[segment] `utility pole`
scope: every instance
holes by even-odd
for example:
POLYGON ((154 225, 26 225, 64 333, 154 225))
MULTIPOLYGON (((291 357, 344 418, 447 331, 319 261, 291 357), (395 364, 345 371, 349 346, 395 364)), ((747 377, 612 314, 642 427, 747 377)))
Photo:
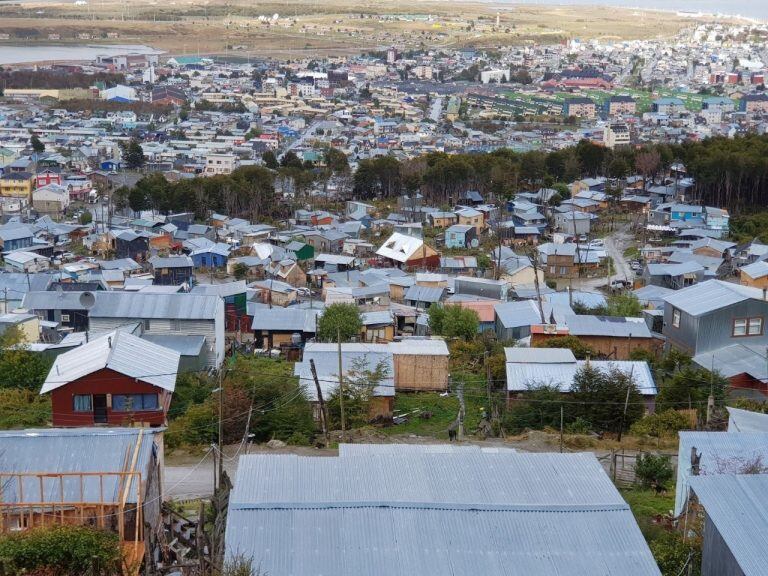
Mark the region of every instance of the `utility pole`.
POLYGON ((327 414, 321 388, 314 361, 314 359, 310 359, 310 368, 316 387, 320 408, 320 413, 322 430, 326 440, 326 446, 330 446, 330 440, 328 427, 329 427, 327 414))
POLYGON ((345 420, 344 397, 343 377, 342 358, 341 335, 340 327, 338 326, 337 331, 338 368, 339 372, 338 374, 339 384, 339 393, 341 420, 341 441, 343 442, 346 440, 345 435, 345 420))
POLYGON ((218 381, 219 394, 218 417, 218 471, 216 488, 220 488, 222 483, 223 473, 223 398, 224 394, 223 381, 223 373, 224 369, 223 367, 219 370, 218 381))
POLYGON ((628 410, 628 406, 631 389, 633 384, 633 380, 634 364, 631 368, 628 382, 627 386, 627 390, 623 412, 621 420, 621 425, 618 434, 618 441, 621 442, 626 416, 628 410))
POLYGON ((561 403, 560 410, 560 453, 564 452, 563 451, 563 440, 564 418, 564 409, 562 404, 561 403))

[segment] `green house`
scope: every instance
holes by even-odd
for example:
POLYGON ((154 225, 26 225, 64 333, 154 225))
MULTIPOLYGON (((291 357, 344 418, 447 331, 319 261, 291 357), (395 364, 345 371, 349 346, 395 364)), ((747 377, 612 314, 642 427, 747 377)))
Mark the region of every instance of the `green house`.
POLYGON ((303 261, 313 259, 315 251, 314 247, 305 243, 294 240, 285 246, 286 250, 295 254, 296 261, 303 261))

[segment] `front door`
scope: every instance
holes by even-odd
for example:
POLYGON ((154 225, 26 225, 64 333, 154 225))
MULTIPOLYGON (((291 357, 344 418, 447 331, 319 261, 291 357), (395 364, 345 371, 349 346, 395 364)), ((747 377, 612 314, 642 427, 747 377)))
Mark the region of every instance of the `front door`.
POLYGON ((106 395, 102 394, 93 395, 93 397, 94 424, 104 424, 108 423, 107 416, 107 402, 106 395))

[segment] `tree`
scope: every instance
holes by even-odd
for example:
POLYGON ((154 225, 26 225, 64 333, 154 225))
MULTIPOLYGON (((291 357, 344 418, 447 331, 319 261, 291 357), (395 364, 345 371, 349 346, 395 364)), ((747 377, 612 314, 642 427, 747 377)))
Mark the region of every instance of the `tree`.
POLYGON ((35 392, 39 391, 49 372, 52 361, 41 355, 29 351, 22 333, 15 326, 6 330, 0 337, 0 389, 7 389, 11 388, 29 390, 35 392))
POLYGON ((80 215, 78 219, 79 224, 82 225, 86 225, 90 224, 93 220, 93 214, 88 210, 84 210, 80 215))
POLYGON ((605 370, 601 370, 588 363, 576 371, 572 387, 572 398, 575 403, 576 415, 582 417, 592 425, 593 429, 618 433, 622 428, 626 430, 636 421, 641 418, 644 412, 643 400, 632 376, 615 367, 605 370), (626 417, 624 414, 626 405, 626 417))
POLYGON ((275 153, 271 150, 267 150, 262 153, 262 159, 266 167, 273 170, 278 170, 279 166, 275 153))
POLYGON ((35 153, 39 154, 45 151, 45 146, 43 142, 39 138, 37 134, 32 134, 30 140, 30 144, 32 149, 35 153))
POLYGON ((329 306, 318 320, 317 336, 318 340, 326 342, 336 342, 340 336, 342 342, 347 342, 360 335, 362 328, 362 320, 359 310, 356 305, 352 304, 337 303, 329 306))
POLYGON ((631 434, 639 436, 647 436, 659 438, 677 435, 677 431, 691 429, 691 423, 682 413, 669 409, 645 416, 631 427, 631 434))
POLYGON ((725 392, 729 383, 720 375, 692 365, 688 365, 669 375, 662 381, 656 401, 656 411, 664 411, 670 409, 676 409, 693 408, 698 409, 700 413, 704 413, 710 392, 714 394, 716 406, 723 406, 725 397, 725 392))
POLYGON ((637 297, 633 294, 618 294, 612 295, 607 299, 606 316, 634 317, 642 317, 642 306, 637 297))
POLYGON ((286 168, 296 168, 302 170, 305 168, 303 163, 296 153, 290 150, 282 156, 280 162, 280 166, 286 168))
POLYGON ((456 305, 443 307, 438 304, 434 303, 428 309, 429 323, 432 333, 444 336, 448 338, 461 338, 468 341, 472 340, 478 335, 479 323, 479 318, 477 312, 470 309, 466 309, 456 305))
POLYGON ((527 389, 522 398, 514 402, 504 415, 502 423, 505 430, 513 434, 519 434, 529 429, 538 430, 549 427, 558 428, 560 423, 561 407, 563 407, 563 395, 558 386, 544 382, 525 382, 527 389))
POLYGON ((669 457, 661 454, 656 455, 650 454, 639 454, 635 464, 635 474, 645 488, 654 487, 662 488, 673 478, 674 472, 669 457))
POLYGON ((242 262, 238 262, 233 269, 233 273, 237 281, 238 280, 242 280, 247 278, 249 270, 248 266, 242 262))
MULTIPOLYGON (((343 393, 345 424, 346 428, 358 427, 364 425, 370 421, 370 406, 374 391, 388 379, 390 372, 388 364, 383 360, 378 361, 375 366, 371 366, 368 359, 363 356, 352 358, 350 367, 343 376, 343 393)), ((333 428, 340 428, 341 418, 341 389, 337 386, 330 396, 327 403, 330 423, 333 428)))
POLYGON ((343 152, 333 147, 325 148, 324 159, 326 165, 331 172, 335 174, 344 174, 349 172, 349 165, 347 157, 343 152))
POLYGON ((595 352, 590 347, 577 337, 573 336, 556 336, 558 337, 549 338, 536 344, 536 347, 549 348, 569 348, 577 359, 584 359, 588 357, 595 357, 595 352))
POLYGON ((145 162, 145 158, 142 147, 136 138, 132 138, 123 148, 123 159, 125 162, 127 168, 135 170, 142 168, 145 162))

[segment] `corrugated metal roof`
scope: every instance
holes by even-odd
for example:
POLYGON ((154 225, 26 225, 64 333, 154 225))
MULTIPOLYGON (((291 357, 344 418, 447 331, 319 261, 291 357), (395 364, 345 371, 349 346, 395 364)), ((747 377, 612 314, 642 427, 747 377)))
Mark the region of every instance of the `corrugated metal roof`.
POLYGON ((219 318, 223 319, 223 300, 217 296, 192 294, 187 293, 159 294, 123 292, 97 292, 95 304, 88 314, 92 318, 130 318, 143 319, 160 318, 190 320, 210 320, 219 318))
POLYGON ((620 337, 651 338, 652 334, 642 318, 631 318, 589 315, 569 315, 564 319, 571 335, 578 336, 603 336, 620 337))
POLYGON ((388 310, 379 311, 365 312, 360 315, 364 326, 391 324, 393 323, 393 318, 392 313, 388 310))
POLYGON ((720 476, 702 476, 690 478, 691 487, 737 563, 743 576, 763 576, 766 572, 765 538, 768 533, 768 475, 722 475, 720 476))
POLYGON ((395 232, 382 244, 375 254, 403 263, 407 261, 421 249, 424 244, 422 239, 395 232))
MULTIPOLYGON (((561 362, 557 363, 515 362, 507 362, 506 366, 507 386, 508 391, 517 392, 523 392, 529 390, 531 386, 548 385, 557 385, 562 392, 571 392, 576 373, 586 365, 586 361, 580 360, 571 363, 561 362)), ((590 360, 589 365, 603 372, 613 369, 617 369, 632 378, 639 393, 645 396, 655 396, 658 392, 651 371, 646 361, 604 361, 590 360)))
POLYGON ((493 454, 506 453, 516 453, 516 449, 504 447, 488 447, 470 444, 466 445, 460 444, 339 444, 339 457, 346 457, 380 455, 395 455, 409 453, 445 454, 468 453, 468 452, 493 454))
POLYGON ((271 574, 369 576, 385 574, 454 575, 550 575, 659 576, 659 571, 627 505, 592 454, 493 454, 464 451, 433 453, 411 450, 395 454, 363 454, 333 458, 315 458, 290 455, 242 456, 228 514, 226 549, 229 556, 240 553, 257 559, 262 569, 271 574))
POLYGON ((729 415, 728 432, 768 432, 768 414, 754 412, 731 407, 727 407, 729 415))
POLYGON ((695 446, 697 453, 701 454, 700 467, 701 475, 713 475, 732 474, 737 472, 741 466, 760 457, 763 462, 768 462, 768 433, 699 432, 679 432, 679 440, 675 511, 675 516, 680 514, 687 500, 689 483, 691 476, 691 451, 695 446))
POLYGON ((216 295, 220 297, 226 297, 246 293, 246 280, 240 280, 238 281, 228 282, 220 284, 197 284, 191 291, 191 293, 196 294, 216 295))
POLYGON ((178 352, 132 335, 127 332, 118 330, 102 336, 57 356, 42 386, 40 394, 47 393, 96 371, 107 368, 172 392, 175 388, 176 378, 180 357, 178 352))
POLYGON ((178 268, 193 267, 194 263, 190 257, 185 255, 184 256, 159 257, 150 258, 149 263, 155 268, 178 268))
POLYGON ((31 310, 85 310, 86 308, 79 298, 85 293, 72 291, 47 291, 29 292, 24 296, 21 307, 31 310))
POLYGON ((768 362, 766 358, 766 347, 757 345, 747 345, 738 343, 698 354, 693 358, 694 362, 707 370, 715 370, 727 379, 737 375, 746 373, 756 379, 765 381, 768 377, 768 362))
POLYGON ((758 261, 751 264, 741 267, 740 271, 750 276, 751 278, 756 279, 768 276, 768 262, 764 261, 758 261))
POLYGON ((319 309, 272 308, 254 310, 253 317, 252 330, 267 330, 292 331, 310 333, 315 333, 317 326, 317 317, 321 315, 323 311, 319 309))
POLYGON ((721 309, 746 300, 753 299, 762 300, 762 290, 759 289, 713 279, 679 290, 664 299, 672 306, 694 316, 698 316, 716 310, 721 309))
MULTIPOLYGON (((11 431, 0 431, 0 472, 32 473, 49 472, 53 473, 74 472, 117 472, 125 470, 126 453, 134 450, 139 428, 73 428, 69 429, 35 429, 11 431)), ((136 470, 141 472, 144 480, 153 450, 154 436, 164 429, 145 429, 137 461, 136 470)), ((64 501, 78 502, 82 500, 80 492, 80 478, 75 476, 64 482, 64 501)), ((39 479, 30 477, 23 483, 23 497, 26 502, 39 501, 39 479)), ((83 484, 85 500, 95 502, 99 500, 99 478, 94 476, 84 480, 83 484)), ((44 480, 44 494, 48 501, 61 501, 59 481, 52 478, 44 480)), ((116 477, 104 477, 104 499, 108 502, 116 502, 118 495, 118 482, 116 477)), ((18 483, 14 480, 3 487, 3 502, 19 501, 18 483)), ((128 502, 136 502, 136 489, 133 485, 128 492, 128 502)))
POLYGON ((567 348, 537 348, 509 347, 504 349, 507 362, 518 363, 526 363, 549 364, 567 363, 571 364, 576 362, 576 358, 571 350, 567 348))
POLYGON ((155 344, 175 351, 182 356, 199 356, 205 343, 205 336, 187 335, 157 334, 143 334, 141 338, 155 344))
MULTIPOLYGON (((327 399, 338 387, 339 367, 337 345, 333 345, 335 349, 322 351, 312 348, 306 347, 303 356, 303 361, 295 365, 294 374, 300 378, 300 383, 306 392, 308 398, 312 401, 318 400, 316 387, 310 365, 310 360, 314 360, 318 378, 323 397, 327 399)), ((356 367, 354 363, 359 362, 364 370, 374 370, 381 362, 387 371, 387 376, 381 380, 373 390, 373 396, 391 397, 395 395, 394 382, 394 364, 392 352, 385 350, 349 350, 345 344, 342 349, 342 369, 345 377, 356 367)))
POLYGON ((441 287, 433 287, 418 285, 413 285, 408 288, 404 296, 405 301, 417 302, 434 303, 441 301, 445 293, 445 288, 441 287))

